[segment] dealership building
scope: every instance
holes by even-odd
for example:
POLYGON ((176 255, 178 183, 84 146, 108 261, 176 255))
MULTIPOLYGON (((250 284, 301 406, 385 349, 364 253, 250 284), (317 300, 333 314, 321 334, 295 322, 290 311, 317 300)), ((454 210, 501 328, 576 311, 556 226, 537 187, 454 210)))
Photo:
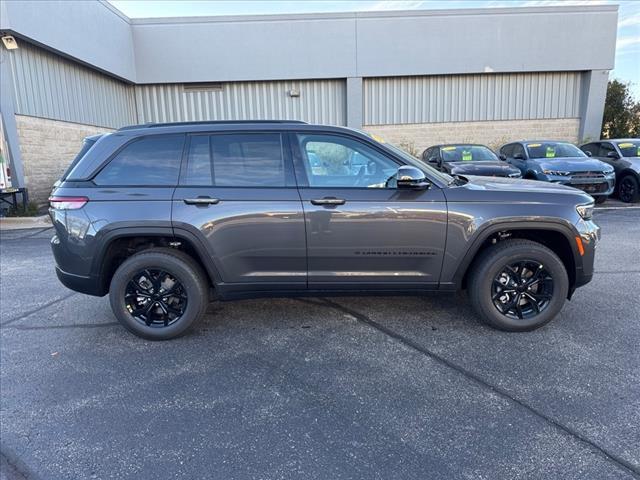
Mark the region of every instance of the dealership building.
POLYGON ((33 200, 44 203, 52 185, 80 149, 82 137, 136 123, 219 120, 288 119, 361 128, 418 152, 433 144, 447 142, 478 142, 495 147, 508 141, 529 138, 565 139, 574 142, 599 136, 609 70, 614 67, 618 6, 608 5, 281 15, 130 19, 104 1, 25 1, 0 3, 0 29, 3 37, 12 36, 16 42, 0 45, 1 102, 4 157, 10 161, 13 186, 26 186, 33 200))

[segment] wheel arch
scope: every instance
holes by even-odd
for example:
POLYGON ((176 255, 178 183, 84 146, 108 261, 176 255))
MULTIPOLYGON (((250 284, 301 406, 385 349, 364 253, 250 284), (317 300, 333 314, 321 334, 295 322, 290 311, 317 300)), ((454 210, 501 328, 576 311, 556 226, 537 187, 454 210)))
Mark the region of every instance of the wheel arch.
POLYGON ((93 259, 91 271, 99 280, 100 288, 105 294, 108 290, 110 281, 115 271, 124 260, 134 254, 144 250, 160 247, 168 247, 175 248, 189 255, 201 266, 206 273, 211 286, 215 288, 221 281, 219 273, 211 261, 207 261, 208 253, 198 238, 183 230, 175 230, 170 227, 123 227, 109 231, 102 236, 99 243, 100 246, 93 259))
POLYGON ((570 295, 573 291, 577 277, 577 269, 581 268, 580 257, 575 241, 576 234, 566 224, 550 222, 509 222, 491 225, 478 232, 462 260, 458 266, 454 275, 453 282, 458 288, 465 288, 468 276, 475 261, 485 249, 502 240, 509 238, 521 238, 531 240, 546 246, 559 256, 566 268, 570 284, 570 295))

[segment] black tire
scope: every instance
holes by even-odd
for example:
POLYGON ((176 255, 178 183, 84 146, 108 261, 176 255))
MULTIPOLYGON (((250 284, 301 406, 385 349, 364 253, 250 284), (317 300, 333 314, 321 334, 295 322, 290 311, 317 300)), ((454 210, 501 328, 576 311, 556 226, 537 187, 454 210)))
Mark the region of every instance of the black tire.
POLYGON ((484 250, 473 264, 468 281, 468 291, 471 303, 474 308, 484 322, 492 327, 500 330, 516 332, 529 331, 539 328, 553 319, 561 309, 567 297, 569 286, 568 276, 564 264, 553 251, 541 244, 527 240, 513 239, 500 242, 484 250), (495 286, 494 281, 508 265, 512 265, 521 262, 536 262, 543 266, 545 271, 551 278, 552 292, 545 296, 550 297, 538 313, 526 318, 512 318, 498 309, 492 298, 495 286))
MULTIPOLYGON (((201 267, 187 254, 173 249, 164 248, 146 250, 127 258, 118 268, 112 278, 109 292, 111 305, 113 312, 120 323, 131 332, 140 337, 151 340, 168 340, 184 334, 201 319, 208 305, 208 285, 207 278, 201 267), (125 296, 131 287, 130 281, 145 270, 166 273, 165 279, 169 277, 169 282, 175 280, 180 287, 180 302, 185 301, 180 315, 176 315, 164 324, 155 321, 150 325, 144 318, 134 316, 127 306, 127 302, 131 302, 131 294, 125 296)), ((154 294, 158 297, 162 296, 160 290, 154 294)), ((153 292, 153 287, 149 290, 144 290, 153 292)))
POLYGON ((604 195, 599 195, 601 196, 595 196, 593 197, 596 204, 602 204, 606 201, 608 197, 604 195))
POLYGON ((617 188, 618 192, 618 196, 620 200, 626 203, 637 203, 640 199, 640 183, 636 177, 632 174, 627 174, 619 180, 617 188))

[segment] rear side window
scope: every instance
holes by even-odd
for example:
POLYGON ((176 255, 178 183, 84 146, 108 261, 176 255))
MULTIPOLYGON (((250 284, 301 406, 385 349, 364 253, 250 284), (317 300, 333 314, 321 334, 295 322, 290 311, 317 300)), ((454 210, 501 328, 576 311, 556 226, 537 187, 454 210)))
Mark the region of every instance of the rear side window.
POLYGON ((192 136, 189 149, 187 171, 181 185, 202 186, 245 187, 285 187, 285 171, 281 137, 280 133, 244 133, 242 134, 218 134, 207 136, 192 136))
POLYGON ((588 152, 593 156, 598 156, 599 154, 599 144, 597 143, 592 143, 582 146, 581 148, 584 152, 588 152))
POLYGON ((154 136, 142 138, 127 145, 105 166, 95 178, 94 182, 99 185, 128 186, 169 186, 177 184, 184 141, 184 135, 169 135, 167 136, 154 136))
POLYGON ((512 157, 514 148, 514 144, 508 144, 510 145, 503 146, 500 151, 501 154, 508 158, 512 157))
POLYGON ((93 146, 96 142, 98 138, 85 138, 82 147, 60 179, 65 180, 71 171, 79 162, 93 146))

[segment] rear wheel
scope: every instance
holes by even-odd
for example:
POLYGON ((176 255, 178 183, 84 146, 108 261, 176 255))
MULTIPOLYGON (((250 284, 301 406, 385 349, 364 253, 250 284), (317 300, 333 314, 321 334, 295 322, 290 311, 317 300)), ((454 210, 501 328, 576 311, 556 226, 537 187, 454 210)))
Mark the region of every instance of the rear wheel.
POLYGON ((486 249, 473 265, 468 284, 471 303, 484 322, 497 329, 509 331, 529 331, 543 326, 555 317, 562 307, 567 296, 569 287, 568 275, 563 263, 554 252, 542 245, 533 241, 516 239, 503 241, 486 249))
POLYGON ((195 324, 203 315, 208 303, 208 287, 204 272, 187 254, 171 249, 153 249, 136 254, 124 261, 116 271, 112 279, 109 293, 112 310, 122 325, 137 336, 152 340, 164 340, 174 338, 183 334, 195 324))
POLYGON ((618 187, 618 195, 621 201, 628 203, 632 203, 640 201, 640 185, 637 178, 630 174, 626 174, 620 181, 618 187))

